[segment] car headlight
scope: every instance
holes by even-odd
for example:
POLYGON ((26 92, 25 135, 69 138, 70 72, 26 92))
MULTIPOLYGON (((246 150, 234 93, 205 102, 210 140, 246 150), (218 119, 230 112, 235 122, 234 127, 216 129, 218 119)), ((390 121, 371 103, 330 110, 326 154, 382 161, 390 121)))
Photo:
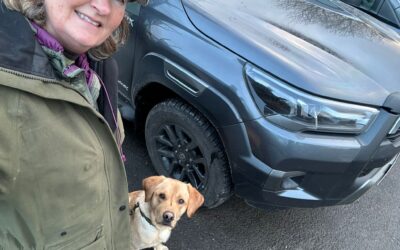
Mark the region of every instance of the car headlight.
POLYGON ((340 133, 360 133, 368 127, 377 115, 379 111, 376 109, 353 104, 339 102, 322 98, 308 94, 288 85, 250 64, 245 65, 245 76, 254 100, 261 112, 269 121, 289 130, 298 131, 310 131, 340 133))

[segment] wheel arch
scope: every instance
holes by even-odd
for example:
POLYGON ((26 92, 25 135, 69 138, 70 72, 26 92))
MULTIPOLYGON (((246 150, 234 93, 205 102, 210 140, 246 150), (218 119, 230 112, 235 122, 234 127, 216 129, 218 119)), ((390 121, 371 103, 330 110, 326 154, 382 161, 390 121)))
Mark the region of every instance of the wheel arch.
POLYGON ((135 111, 135 126, 138 131, 143 131, 147 116, 150 111, 156 104, 171 98, 176 98, 188 104, 204 116, 207 121, 209 121, 217 133, 229 166, 229 170, 232 176, 232 160, 228 153, 228 147, 224 141, 223 131, 220 129, 224 126, 228 126, 242 122, 242 118, 233 101, 221 92, 222 90, 215 88, 213 82, 213 77, 210 76, 204 77, 208 74, 199 69, 196 65, 185 65, 182 58, 169 58, 157 53, 151 52, 143 55, 136 63, 136 71, 133 82, 130 90, 132 103, 135 111), (194 81, 205 81, 206 86, 203 91, 198 95, 194 95, 167 76, 168 70, 176 70, 173 72, 183 77, 184 80, 195 77, 194 81), (182 68, 182 64, 187 66, 182 68), (168 68, 166 65, 173 66, 168 68), (198 76, 201 75, 202 79, 198 76))
POLYGON ((144 130, 144 126, 148 115, 151 109, 157 104, 168 99, 176 98, 182 99, 178 95, 171 90, 160 83, 155 82, 151 82, 142 87, 135 96, 135 102, 134 100, 135 108, 135 124, 137 129, 141 131, 144 130))

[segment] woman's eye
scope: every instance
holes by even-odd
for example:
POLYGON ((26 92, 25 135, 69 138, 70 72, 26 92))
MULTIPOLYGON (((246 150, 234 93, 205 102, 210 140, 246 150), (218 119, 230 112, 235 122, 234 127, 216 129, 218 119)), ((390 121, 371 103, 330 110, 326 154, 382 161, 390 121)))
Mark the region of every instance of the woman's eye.
POLYGON ((160 193, 159 196, 160 199, 165 200, 166 199, 166 195, 164 193, 160 193))
POLYGON ((184 204, 185 202, 183 199, 179 199, 178 202, 180 204, 184 204))

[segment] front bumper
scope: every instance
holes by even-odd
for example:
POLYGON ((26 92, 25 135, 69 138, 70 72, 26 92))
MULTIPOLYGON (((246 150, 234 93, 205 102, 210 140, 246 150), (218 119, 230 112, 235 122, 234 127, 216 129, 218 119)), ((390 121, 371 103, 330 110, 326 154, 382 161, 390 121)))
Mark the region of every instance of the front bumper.
POLYGON ((236 194, 245 199, 249 204, 259 207, 269 206, 296 207, 315 207, 351 203, 382 179, 395 162, 400 151, 400 138, 387 137, 389 132, 399 117, 382 110, 376 120, 367 131, 359 136, 295 133, 281 129, 263 119, 256 120, 224 128, 224 139, 232 167, 232 174, 236 194), (238 145, 237 141, 244 142, 238 145))

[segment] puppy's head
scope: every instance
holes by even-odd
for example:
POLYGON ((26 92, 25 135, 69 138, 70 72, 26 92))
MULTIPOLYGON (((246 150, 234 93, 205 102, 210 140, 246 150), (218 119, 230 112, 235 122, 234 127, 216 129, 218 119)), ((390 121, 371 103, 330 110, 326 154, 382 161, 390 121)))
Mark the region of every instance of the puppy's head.
POLYGON ((159 227, 167 227, 174 228, 181 217, 186 211, 189 218, 190 218, 204 202, 204 197, 194 188, 189 184, 184 183, 174 179, 163 177, 165 176, 152 176, 143 180, 143 188, 145 191, 145 201, 150 204, 150 218, 154 224, 159 227))

